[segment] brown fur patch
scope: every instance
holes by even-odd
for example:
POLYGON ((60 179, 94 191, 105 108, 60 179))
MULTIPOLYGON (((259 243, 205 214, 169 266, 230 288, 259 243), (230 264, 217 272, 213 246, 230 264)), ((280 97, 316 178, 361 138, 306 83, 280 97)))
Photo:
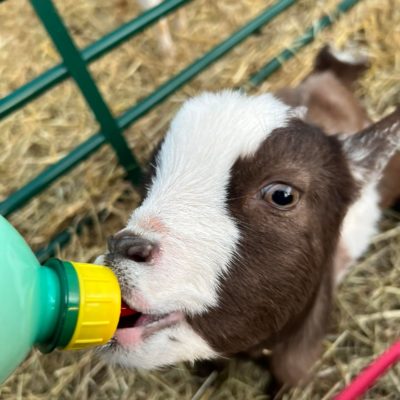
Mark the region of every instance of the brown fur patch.
POLYGON ((314 341, 320 337, 329 305, 333 255, 336 247, 341 222, 357 191, 337 138, 326 136, 322 131, 299 120, 293 120, 289 127, 275 130, 264 142, 254 157, 237 161, 233 168, 228 198, 229 209, 241 232, 238 257, 233 262, 227 275, 222 279, 219 292, 219 305, 203 314, 189 319, 190 324, 220 353, 229 355, 259 346, 276 346, 304 331, 311 331, 307 320, 312 319, 312 325, 318 326, 311 335, 314 341), (302 193, 302 197, 296 209, 288 211, 278 210, 253 197, 261 187, 271 182, 283 182, 299 189, 302 193), (318 322, 313 316, 317 308, 323 311, 318 322), (323 287, 323 303, 315 303, 321 301, 321 287, 323 287))

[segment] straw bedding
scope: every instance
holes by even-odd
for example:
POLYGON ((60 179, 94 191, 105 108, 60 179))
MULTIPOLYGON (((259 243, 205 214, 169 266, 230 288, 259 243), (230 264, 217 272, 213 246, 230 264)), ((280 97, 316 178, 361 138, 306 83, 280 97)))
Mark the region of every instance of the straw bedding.
MULTIPOLYGON (((375 239, 369 252, 354 268, 338 291, 333 321, 324 344, 325 352, 314 368, 313 378, 300 389, 293 389, 284 395, 284 399, 329 399, 365 365, 400 335, 400 215, 388 211, 382 223, 382 232, 375 239)), ((269 374, 250 363, 233 361, 220 375, 213 374, 207 381, 192 374, 189 366, 181 365, 158 372, 126 371, 108 366, 88 353, 55 353, 47 357, 34 352, 0 390, 0 399, 189 399, 195 395, 197 399, 265 399, 263 389, 269 374)), ((178 30, 176 17, 168 17, 177 49, 174 56, 163 56, 158 48, 157 29, 151 29, 91 65, 90 69, 113 112, 118 115, 173 74, 224 38, 272 2, 263 0, 218 1, 196 0, 186 7, 187 26, 178 30)), ((96 223, 74 239, 59 255, 68 259, 91 260, 104 249, 105 237, 121 228, 138 200, 138 195, 124 179, 110 148, 104 148, 12 216, 11 220, 36 250, 46 243, 55 233, 91 214, 96 223)), ((71 81, 67 81, 0 123, 0 200, 4 198, 93 133, 98 127, 77 89, 71 81)), ((298 83, 308 72, 317 49, 329 41, 340 48, 349 44, 364 48, 373 65, 360 82, 358 93, 373 118, 377 119, 392 110, 400 98, 400 0, 364 0, 260 87, 260 92, 298 83)), ((240 85, 269 58, 286 46, 323 13, 333 9, 338 0, 302 0, 170 98, 126 131, 127 140, 143 165, 157 141, 164 133, 172 116, 184 99, 202 90, 213 90, 240 85)), ((0 4, 0 98, 60 60, 26 0, 12 0, 0 4)), ((135 2, 57 0, 57 5, 79 46, 85 46, 139 13, 135 2)), ((400 365, 390 371, 365 399, 400 399, 400 365)))

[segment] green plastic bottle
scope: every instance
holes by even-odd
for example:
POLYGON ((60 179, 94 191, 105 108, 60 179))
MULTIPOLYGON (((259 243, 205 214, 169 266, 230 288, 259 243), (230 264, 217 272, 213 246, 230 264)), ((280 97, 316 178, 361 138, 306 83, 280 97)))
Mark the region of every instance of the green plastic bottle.
POLYGON ((1 384, 25 358, 33 346, 37 347, 46 354, 56 348, 67 349, 77 349, 104 344, 111 338, 117 327, 121 310, 121 294, 117 279, 110 269, 102 266, 64 261, 57 259, 51 259, 42 266, 22 237, 4 218, 0 216, 0 372, 0 382, 1 384))

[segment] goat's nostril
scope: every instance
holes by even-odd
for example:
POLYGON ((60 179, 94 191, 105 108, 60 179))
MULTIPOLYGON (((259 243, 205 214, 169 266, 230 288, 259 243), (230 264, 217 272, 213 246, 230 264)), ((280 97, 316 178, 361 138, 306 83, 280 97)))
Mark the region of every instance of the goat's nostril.
POLYGON ((134 261, 139 262, 147 262, 151 260, 154 247, 152 244, 148 243, 141 243, 143 244, 138 243, 133 245, 127 249, 126 253, 126 257, 134 261))
POLYGON ((149 240, 131 233, 126 232, 122 233, 123 234, 118 234, 113 237, 109 239, 108 243, 109 251, 113 253, 129 259, 136 262, 149 262, 152 258, 156 247, 154 243, 149 240))

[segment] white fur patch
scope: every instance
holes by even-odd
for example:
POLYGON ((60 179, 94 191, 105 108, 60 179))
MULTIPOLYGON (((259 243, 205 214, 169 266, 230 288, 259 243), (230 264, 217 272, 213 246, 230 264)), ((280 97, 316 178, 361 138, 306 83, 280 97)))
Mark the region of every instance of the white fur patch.
POLYGON ((377 232, 378 228, 378 224, 381 214, 379 206, 379 198, 376 181, 364 187, 362 190, 360 198, 351 206, 344 220, 341 235, 341 240, 350 256, 354 261, 358 258, 367 250, 372 238, 377 232))

